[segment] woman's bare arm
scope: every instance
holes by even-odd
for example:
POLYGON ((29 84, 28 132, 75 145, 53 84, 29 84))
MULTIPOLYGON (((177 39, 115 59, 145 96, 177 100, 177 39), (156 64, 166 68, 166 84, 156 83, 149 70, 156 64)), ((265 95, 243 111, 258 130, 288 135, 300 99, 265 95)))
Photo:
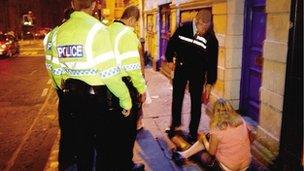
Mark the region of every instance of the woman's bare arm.
POLYGON ((215 155, 215 154, 219 141, 218 139, 215 135, 211 134, 209 142, 207 139, 205 135, 206 134, 202 134, 200 138, 202 143, 203 143, 205 147, 209 154, 214 155, 215 155))

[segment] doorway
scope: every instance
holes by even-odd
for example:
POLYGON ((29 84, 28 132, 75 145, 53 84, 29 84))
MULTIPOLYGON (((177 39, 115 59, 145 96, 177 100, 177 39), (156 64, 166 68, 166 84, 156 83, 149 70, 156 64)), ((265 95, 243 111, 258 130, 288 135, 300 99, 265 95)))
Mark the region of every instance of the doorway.
POLYGON ((242 66, 241 90, 240 93, 240 107, 241 113, 252 118, 254 120, 258 122, 259 120, 260 98, 260 94, 261 80, 263 65, 263 44, 265 39, 266 25, 265 0, 246 0, 245 4, 244 31, 242 66))

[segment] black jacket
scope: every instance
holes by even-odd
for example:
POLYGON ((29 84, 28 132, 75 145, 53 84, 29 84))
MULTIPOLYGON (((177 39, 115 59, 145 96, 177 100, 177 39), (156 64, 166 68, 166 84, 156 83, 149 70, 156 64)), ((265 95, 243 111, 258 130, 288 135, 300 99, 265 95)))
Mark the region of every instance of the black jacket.
POLYGON ((172 62, 174 56, 176 59, 176 63, 189 71, 193 74, 206 73, 207 75, 207 84, 215 84, 217 77, 217 72, 218 50, 218 42, 214 34, 208 32, 202 37, 198 36, 194 36, 192 22, 187 22, 178 28, 170 39, 167 46, 166 55, 166 59, 168 62, 172 62))

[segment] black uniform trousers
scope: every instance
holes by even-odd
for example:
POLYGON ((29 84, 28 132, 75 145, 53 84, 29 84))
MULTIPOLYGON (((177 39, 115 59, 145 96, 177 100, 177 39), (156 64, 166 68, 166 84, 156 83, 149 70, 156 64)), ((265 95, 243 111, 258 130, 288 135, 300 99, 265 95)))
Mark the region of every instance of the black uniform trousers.
POLYGON ((69 79, 65 81, 64 87, 65 93, 64 91, 65 104, 69 107, 69 112, 74 118, 73 122, 74 126, 74 151, 76 158, 77 170, 82 171, 92 171, 95 163, 95 170, 102 171, 131 170, 132 165, 125 156, 126 151, 125 144, 127 137, 124 132, 125 128, 124 124, 129 117, 125 117, 121 114, 122 109, 119 105, 119 100, 108 90, 106 86, 91 86, 79 80, 69 79))
POLYGON ((60 151, 59 160, 63 170, 67 168, 62 166, 67 166, 72 162, 76 162, 78 170, 92 170, 94 166, 94 157, 96 154, 96 170, 115 171, 126 171, 131 170, 134 165, 132 160, 134 143, 136 138, 136 126, 137 116, 140 104, 138 101, 138 94, 136 90, 129 79, 124 78, 124 80, 129 89, 132 99, 133 106, 131 113, 127 118, 121 114, 122 109, 119 105, 119 99, 112 94, 105 86, 96 86, 92 87, 81 81, 72 79, 68 79, 65 83, 64 91, 58 91, 60 99, 59 103, 60 125, 62 133, 60 143, 60 151), (91 93, 93 87, 94 94, 91 93))
POLYGON ((59 101, 58 106, 58 115, 60 132, 59 151, 58 158, 59 166, 58 168, 60 171, 65 170, 69 167, 75 163, 76 156, 75 151, 75 129, 75 115, 72 114, 74 113, 69 112, 69 103, 66 102, 67 98, 66 99, 63 92, 61 89, 57 88, 57 93, 59 101))
MULTIPOLYGON (((64 104, 68 112, 68 117, 72 116, 73 120, 70 129, 64 136, 70 137, 71 144, 67 144, 73 146, 71 147, 65 146, 61 148, 63 151, 67 148, 72 148, 72 152, 75 157, 75 161, 77 166, 77 170, 82 171, 88 171, 93 170, 94 165, 95 151, 96 151, 98 156, 101 152, 96 150, 96 139, 97 135, 100 135, 105 128, 98 130, 98 125, 104 125, 105 120, 107 119, 106 107, 107 95, 106 97, 107 88, 104 86, 97 86, 93 87, 79 80, 71 79, 67 79, 64 84, 64 90, 63 94, 64 104), (94 94, 91 93, 93 88, 94 94)), ((69 125, 63 125, 64 127, 69 125)))
POLYGON ((130 77, 124 77, 122 78, 128 89, 132 100, 132 107, 131 111, 130 116, 125 119, 124 122, 126 124, 123 124, 126 131, 125 136, 126 134, 125 141, 126 139, 125 147, 126 151, 125 154, 129 164, 133 167, 134 164, 132 160, 133 158, 133 152, 134 144, 136 139, 137 133, 137 123, 140 113, 142 105, 140 101, 139 100, 139 94, 136 88, 134 87, 130 77))
POLYGON ((199 73, 199 70, 195 70, 194 68, 188 68, 184 67, 182 63, 177 63, 174 73, 173 84, 173 88, 172 111, 172 116, 171 127, 177 127, 181 125, 181 114, 184 96, 185 91, 187 83, 188 81, 189 83, 189 88, 191 103, 191 118, 189 126, 189 131, 191 136, 193 137, 197 137, 197 133, 200 121, 201 113, 201 97, 203 88, 204 80, 204 74, 203 72, 199 73))
POLYGON ((97 151, 101 151, 101 155, 97 155, 102 159, 99 160, 97 157, 97 161, 101 161, 96 163, 97 170, 114 171, 130 171, 134 165, 132 160, 133 156, 133 149, 136 138, 136 128, 138 108, 138 94, 129 77, 124 77, 123 80, 127 86, 129 90, 132 100, 132 107, 130 115, 126 117, 121 114, 121 109, 119 106, 118 100, 116 97, 114 101, 110 102, 114 104, 108 104, 108 106, 113 106, 113 108, 109 110, 107 119, 104 126, 100 125, 100 129, 107 128, 103 134, 107 136, 112 141, 105 141, 104 137, 97 136, 97 140, 98 148, 102 148, 97 151), (116 148, 106 148, 111 146, 116 148))

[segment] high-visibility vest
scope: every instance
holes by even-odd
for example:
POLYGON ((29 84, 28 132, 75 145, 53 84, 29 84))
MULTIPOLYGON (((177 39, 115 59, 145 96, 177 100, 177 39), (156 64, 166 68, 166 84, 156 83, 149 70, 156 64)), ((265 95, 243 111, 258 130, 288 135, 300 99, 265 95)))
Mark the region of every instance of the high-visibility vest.
POLYGON ((130 76, 132 82, 134 86, 140 94, 144 93, 146 90, 146 85, 141 68, 140 59, 140 55, 138 50, 140 43, 135 33, 134 32, 134 28, 127 26, 122 23, 118 21, 119 22, 115 22, 109 26, 110 33, 110 37, 112 42, 114 51, 116 58, 118 67, 120 68, 121 74, 123 76, 130 76))
POLYGON ((108 28, 97 20, 97 19, 83 12, 76 11, 71 14, 71 18, 61 25, 52 40, 57 44, 51 49, 55 57, 58 57, 58 61, 53 60, 53 63, 59 64, 60 68, 57 71, 53 70, 53 75, 60 74, 62 79, 65 80, 69 78, 77 79, 83 81, 92 86, 106 85, 115 96, 119 98, 121 107, 125 109, 130 109, 132 105, 128 89, 122 81, 119 69, 117 66, 113 50, 110 42, 110 38, 108 28))

